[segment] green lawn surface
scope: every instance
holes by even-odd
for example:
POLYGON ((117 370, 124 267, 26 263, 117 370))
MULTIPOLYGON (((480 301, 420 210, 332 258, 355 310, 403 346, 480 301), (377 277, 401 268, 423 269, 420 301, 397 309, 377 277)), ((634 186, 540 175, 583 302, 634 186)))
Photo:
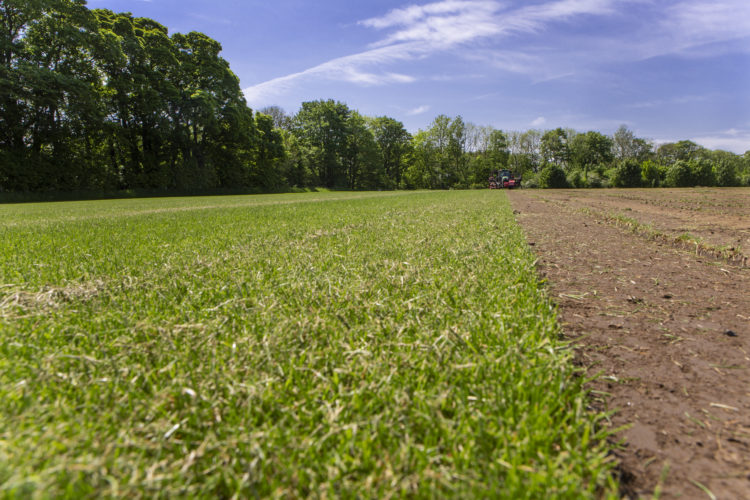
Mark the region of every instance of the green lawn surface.
POLYGON ((555 311, 536 273, 534 260, 503 191, 324 193, 186 198, 164 198, 0 205, 0 498, 195 497, 407 497, 598 498, 616 495, 601 416, 588 410, 582 379, 571 364, 571 352, 560 339, 555 311))

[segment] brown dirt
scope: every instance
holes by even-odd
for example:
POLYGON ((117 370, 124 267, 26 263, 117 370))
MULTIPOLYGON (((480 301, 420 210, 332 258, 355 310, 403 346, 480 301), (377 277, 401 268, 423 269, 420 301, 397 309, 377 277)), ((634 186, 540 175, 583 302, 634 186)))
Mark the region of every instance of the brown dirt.
POLYGON ((665 235, 673 237, 685 236, 702 241, 708 246, 729 249, 744 256, 747 263, 750 253, 750 188, 699 188, 695 189, 624 189, 602 190, 558 190, 545 192, 545 198, 552 201, 563 202, 567 208, 583 211, 589 209, 601 214, 617 215, 631 219, 646 226, 651 225, 665 235))
POLYGON ((718 241, 733 241, 749 237, 750 190, 654 190, 514 191, 508 193, 518 219, 538 255, 541 273, 548 279, 549 292, 557 302, 564 333, 576 346, 577 362, 598 378, 591 383, 593 407, 614 411, 610 423, 614 429, 629 426, 615 434, 612 441, 623 441, 614 454, 619 458, 623 495, 633 498, 647 497, 661 490, 661 498, 712 498, 750 498, 750 267, 688 251, 663 239, 649 239, 615 224, 603 213, 624 213, 661 231, 675 231, 681 220, 693 227, 710 215, 717 224, 729 216, 732 223, 713 227, 718 241), (702 200, 687 210, 685 200, 702 200), (598 210, 581 211, 581 207, 594 207, 598 210))

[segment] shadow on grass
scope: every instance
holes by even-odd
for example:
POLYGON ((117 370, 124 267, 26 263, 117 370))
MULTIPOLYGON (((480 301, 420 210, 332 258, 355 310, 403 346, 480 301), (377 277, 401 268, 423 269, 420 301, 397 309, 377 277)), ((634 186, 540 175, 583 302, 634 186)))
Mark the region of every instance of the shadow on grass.
POLYGON ((273 190, 267 190, 256 188, 229 189, 181 190, 151 189, 134 189, 110 191, 56 191, 34 192, 0 192, 0 204, 69 201, 100 200, 107 199, 152 198, 172 197, 213 196, 271 194, 316 192, 327 191, 344 191, 343 189, 313 188, 288 188, 273 190))

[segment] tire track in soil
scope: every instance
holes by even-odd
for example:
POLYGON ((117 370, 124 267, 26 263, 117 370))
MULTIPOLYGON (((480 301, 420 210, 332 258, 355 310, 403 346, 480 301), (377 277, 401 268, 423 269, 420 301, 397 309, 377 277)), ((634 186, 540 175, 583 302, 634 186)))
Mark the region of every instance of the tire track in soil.
POLYGON ((750 294, 750 270, 694 255, 658 241, 650 241, 580 213, 572 213, 545 199, 543 192, 508 192, 518 220, 539 258, 539 270, 548 281, 548 293, 557 302, 564 333, 576 347, 576 362, 584 367, 590 376, 601 374, 589 387, 594 390, 592 404, 597 410, 616 410, 610 421, 613 428, 630 425, 611 438, 624 443, 614 452, 619 461, 623 496, 634 498, 651 496, 658 487, 662 498, 710 498, 704 488, 719 498, 750 498, 750 294))

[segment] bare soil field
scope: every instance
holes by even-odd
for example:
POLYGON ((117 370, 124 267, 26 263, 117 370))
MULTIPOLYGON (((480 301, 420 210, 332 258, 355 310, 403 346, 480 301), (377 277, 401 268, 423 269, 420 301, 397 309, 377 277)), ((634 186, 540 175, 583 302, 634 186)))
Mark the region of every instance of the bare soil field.
POLYGON ((615 454, 619 460, 623 495, 634 499, 658 494, 663 498, 750 498, 750 271, 747 260, 750 247, 750 189, 635 189, 627 190, 554 190, 516 191, 508 193, 517 218, 539 258, 538 266, 548 281, 549 294, 556 300, 565 335, 576 345, 577 360, 592 378, 592 405, 613 411, 610 424, 617 431, 612 439, 622 442, 615 454))
POLYGON ((747 265, 750 254, 750 191, 746 188, 707 188, 685 189, 668 189, 554 190, 545 192, 545 198, 551 201, 563 202, 568 209, 577 210, 604 218, 635 231, 692 249, 696 249, 703 254, 715 254, 747 265))

